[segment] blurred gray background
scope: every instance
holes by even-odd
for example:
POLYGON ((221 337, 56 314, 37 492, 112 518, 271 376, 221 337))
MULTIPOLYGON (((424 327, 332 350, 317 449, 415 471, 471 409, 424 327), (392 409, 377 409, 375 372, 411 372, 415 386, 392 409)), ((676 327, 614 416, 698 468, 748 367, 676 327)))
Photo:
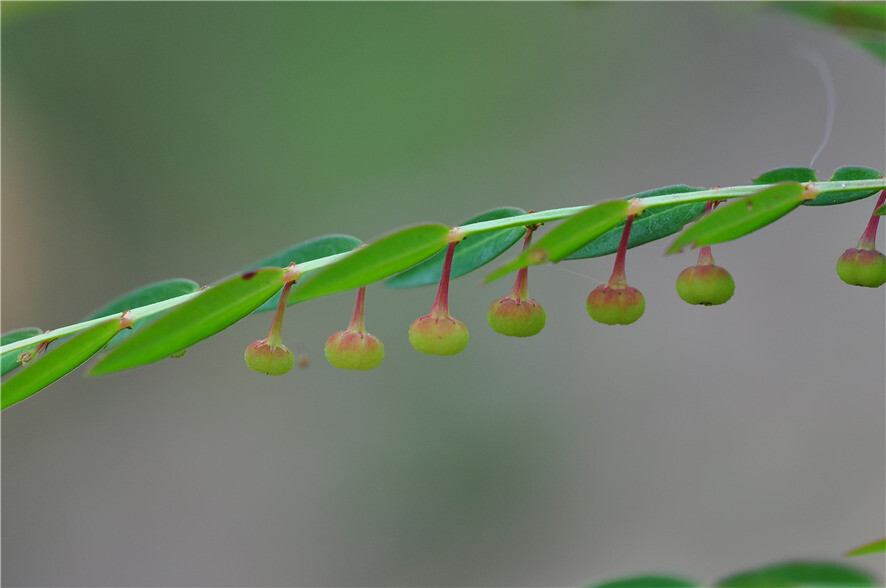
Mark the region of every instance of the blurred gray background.
MULTIPOLYGON (((243 349, 268 331, 269 313, 251 317, 189 350, 184 358, 94 380, 76 372, 2 415, 2 570, 4 585, 279 585, 566 586, 647 571, 669 571, 708 581, 743 568, 794 557, 839 558, 847 549, 882 536, 884 523, 884 292, 846 286, 835 277, 834 262, 860 236, 874 203, 871 199, 833 208, 801 208, 773 226, 712 251, 737 281, 736 297, 722 308, 693 308, 678 299, 673 282, 695 253, 664 257, 665 240, 629 252, 627 279, 647 296, 647 314, 631 327, 605 327, 586 317, 584 297, 611 272, 612 257, 533 268, 529 290, 549 311, 546 330, 529 341, 499 337, 485 324, 487 305, 510 290, 510 278, 482 287, 483 270, 454 281, 450 307, 472 332, 467 351, 452 358, 423 357, 406 342, 408 324, 431 308, 435 288, 367 291, 367 327, 385 343, 388 357, 370 373, 336 371, 322 357, 325 338, 348 324, 352 292, 289 308, 284 340, 313 359, 311 366, 277 379, 252 373, 242 361, 243 349)), ((209 284, 276 250, 312 237, 340 232, 366 239, 421 220, 455 223, 501 204, 536 209, 591 203, 669 184, 740 185, 772 167, 809 164, 825 127, 826 94, 815 68, 792 52, 802 44, 822 53, 833 72, 838 100, 833 135, 815 165, 824 179, 843 164, 884 168, 884 67, 838 35, 772 8, 743 4, 596 4, 104 3, 41 7, 4 3, 2 46, 2 329, 63 326, 79 320, 109 299, 151 281, 181 276, 209 284)), ((884 577, 882 556, 851 561, 884 577)))

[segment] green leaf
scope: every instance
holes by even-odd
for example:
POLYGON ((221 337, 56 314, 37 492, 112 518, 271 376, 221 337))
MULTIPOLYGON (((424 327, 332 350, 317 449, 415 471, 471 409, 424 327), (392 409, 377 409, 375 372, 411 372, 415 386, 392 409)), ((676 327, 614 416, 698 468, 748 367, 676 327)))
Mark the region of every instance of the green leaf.
POLYGON ((557 262, 607 231, 626 218, 629 204, 626 200, 616 200, 599 204, 569 217, 539 240, 518 257, 491 273, 485 281, 489 283, 511 272, 530 265, 535 265, 549 261, 557 262))
POLYGON ((751 181, 755 184, 773 184, 785 182, 795 182, 800 183, 817 181, 816 172, 810 168, 802 167, 786 167, 772 170, 764 173, 751 181))
MULTIPOLYGON (((823 192, 813 199, 805 201, 804 204, 808 206, 823 206, 841 204, 865 198, 870 196, 880 191, 880 189, 875 189, 871 190, 866 190, 847 192, 823 192)), ((836 170, 830 180, 834 182, 839 181, 871 180, 883 177, 879 171, 870 168, 854 166, 845 166, 836 170)))
MULTIPOLYGON (((525 233, 525 227, 514 227, 470 235, 460 242, 454 252, 451 271, 451 278, 456 278, 471 272, 499 256, 516 243, 525 233)), ((422 286, 438 283, 441 277, 445 258, 445 251, 441 251, 417 265, 388 279, 386 285, 391 288, 406 288, 422 286)), ((523 209, 506 207, 488 211, 465 221, 461 225, 469 224, 521 215, 526 213, 523 209)))
POLYGON ((802 203, 804 188, 798 183, 785 183, 767 188, 747 198, 741 199, 717 209, 684 231, 668 249, 667 253, 677 253, 689 244, 696 247, 723 242, 739 238, 763 227, 782 217, 802 203))
MULTIPOLYGON (((294 262, 301 263, 350 251, 362 245, 362 241, 352 236, 340 234, 333 234, 319 237, 299 243, 276 253, 249 266, 245 270, 251 270, 266 267, 277 267, 284 268, 294 262)), ((279 291, 254 312, 262 312, 275 310, 278 304, 280 296, 279 291)))
POLYGON ((447 245, 450 228, 441 224, 424 224, 396 231, 385 236, 321 271, 309 281, 294 288, 289 300, 291 304, 357 288, 387 277, 410 267, 432 255, 447 245))
MULTIPOLYGON (((33 346, 5 353, 0 356, 0 363, 2 363, 2 371, 0 371, 0 375, 4 375, 14 370, 20 366, 18 358, 22 352, 33 352, 39 345, 33 345, 33 346)), ((0 338, 0 345, 6 345, 20 341, 42 334, 42 330, 38 328, 29 327, 19 329, 5 333, 0 338)))
POLYGON ((875 210, 873 214, 876 215, 882 215, 886 214, 886 203, 875 210))
MULTIPOLYGON (((186 279, 171 279, 153 283, 139 288, 125 294, 101 307, 84 320, 91 320, 119 313, 135 308, 159 302, 197 291, 201 287, 196 282, 186 279)), ((165 313, 158 313, 135 322, 130 329, 125 329, 109 343, 107 349, 111 349, 124 341, 135 332, 157 319, 165 313)))
POLYGON ((120 329, 120 319, 114 318, 85 330, 44 354, 2 384, 2 400, 1 404, 3 409, 34 394, 73 370, 95 354, 117 334, 120 329))
POLYGON ((839 32, 886 63, 886 13, 881 2, 822 2, 778 2, 773 4, 781 9, 791 11, 834 28, 839 32))
MULTIPOLYGON (((650 208, 634 218, 628 242, 629 249, 673 234, 681 230, 686 224, 699 218, 704 213, 706 202, 695 202, 650 208)), ((566 257, 567 260, 597 257, 615 253, 619 246, 625 223, 623 221, 618 225, 566 257)), ((655 189, 625 198, 626 201, 635 198, 642 199, 655 196, 701 191, 703 189, 680 185, 674 185, 655 189)))
POLYGON ((873 587, 877 585, 876 581, 866 573, 857 569, 840 564, 814 561, 798 561, 781 563, 735 574, 720 581, 716 586, 720 588, 762 588, 838 587, 842 588, 863 587, 873 587))
POLYGON ((237 275, 207 289, 194 298, 171 310, 162 317, 146 326, 104 356, 91 370, 90 375, 103 375, 147 364, 170 356, 226 328, 247 315, 269 298, 283 286, 284 269, 266 268, 237 275))
POLYGON ((886 552, 886 537, 858 547, 846 553, 846 556, 857 556, 875 553, 886 552))
POLYGON ((200 288, 199 284, 191 280, 185 279, 171 279, 150 284, 131 291, 106 304, 83 320, 91 320, 119 313, 139 307, 170 299, 182 295, 192 293, 200 288))
POLYGON ((679 577, 660 575, 641 575, 590 585, 586 588, 700 588, 701 584, 679 577))
POLYGON ((869 38, 856 38, 855 40, 856 44, 882 62, 886 63, 886 36, 880 35, 879 37, 869 38))

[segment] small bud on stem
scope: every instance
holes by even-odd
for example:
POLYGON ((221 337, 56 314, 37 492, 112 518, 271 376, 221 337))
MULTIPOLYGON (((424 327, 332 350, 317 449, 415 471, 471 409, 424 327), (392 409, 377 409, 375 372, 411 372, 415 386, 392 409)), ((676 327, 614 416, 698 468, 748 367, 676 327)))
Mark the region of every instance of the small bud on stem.
POLYGON ((293 353, 282 343, 282 333, 283 321, 288 297, 293 281, 288 281, 283 287, 277 309, 275 313, 269 333, 265 339, 256 341, 250 344, 245 351, 245 361, 250 368, 258 372, 277 376, 282 375, 290 371, 294 364, 295 360, 293 353))
MULTIPOLYGON (((843 253, 838 260, 836 267, 839 277, 845 282, 852 285, 875 288, 883 285, 886 281, 886 255, 876 250, 875 244, 880 216, 873 213, 866 228, 858 242, 857 248, 850 248, 843 253)), ((883 205, 886 200, 886 189, 880 195, 875 206, 875 210, 883 205)))
POLYGON ((384 358, 384 347, 378 338, 366 332, 364 325, 364 314, 365 286, 359 288, 352 317, 347 329, 333 334, 328 339, 325 345, 325 355, 331 365, 343 369, 369 370, 378 366, 384 358))
MULTIPOLYGON (((510 295, 494 302, 489 309, 487 316, 488 322, 493 330, 503 335, 518 337, 528 337, 538 334, 544 327, 546 320, 546 314, 542 306, 536 301, 528 296, 528 267, 524 267, 519 270, 510 295)), ((523 252, 528 249, 532 234, 537 228, 537 224, 527 227, 527 233, 524 239, 523 252)))
POLYGON ((590 292, 587 298, 586 305, 589 316, 596 321, 605 324, 613 325, 618 324, 631 324, 640 318, 645 310, 645 300, 642 294, 635 288, 626 285, 625 264, 627 246, 634 216, 630 214, 627 218, 617 253, 614 268, 608 283, 597 287, 590 292))
POLYGON ((466 327, 461 321, 449 315, 448 300, 448 291, 450 278, 452 259, 457 242, 451 242, 448 246, 440 282, 435 300, 430 313, 415 320, 409 328, 409 340, 415 349, 422 353, 442 356, 453 355, 462 352, 468 343, 469 335, 466 327))

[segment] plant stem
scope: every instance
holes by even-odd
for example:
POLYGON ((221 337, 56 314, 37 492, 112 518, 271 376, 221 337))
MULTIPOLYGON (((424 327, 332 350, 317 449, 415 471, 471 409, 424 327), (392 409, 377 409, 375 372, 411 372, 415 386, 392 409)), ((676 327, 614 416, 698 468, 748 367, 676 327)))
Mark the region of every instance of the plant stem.
POLYGON ((448 245, 440 282, 435 300, 429 315, 438 318, 444 318, 449 316, 448 303, 448 290, 450 278, 452 259, 457 242, 453 242, 448 245))
POLYGON ((626 220, 616 257, 613 271, 607 285, 610 287, 623 288, 626 286, 625 266, 626 252, 634 215, 629 215, 626 220))
MULTIPOLYGON (((468 224, 457 228, 466 236, 507 228, 539 224, 563 219, 588 209, 590 205, 554 209, 499 219, 468 224)), ((745 197, 766 188, 761 185, 747 185, 734 187, 650 197, 638 201, 644 209, 669 205, 703 201, 722 200, 745 197)), ((123 312, 51 330, 37 336, 0 346, 0 353, 8 353, 81 331, 96 325, 113 316, 121 319, 123 312)), ((812 182, 804 185, 810 192, 849 192, 863 190, 886 189, 886 179, 882 178, 875 180, 865 180, 825 182, 812 182)), ((199 295, 202 290, 130 310, 131 320, 136 321, 180 305, 199 295)), ((331 265, 351 255, 353 250, 308 261, 298 264, 299 276, 331 265)))
MULTIPOLYGON (((867 250, 874 250, 877 233, 880 217, 880 215, 873 214, 870 219, 868 224, 858 243, 857 248, 867 250)), ((883 205, 886 200, 886 190, 883 190, 880 195, 875 206, 874 210, 876 210, 883 205)))
MULTIPOLYGON (((697 265, 714 265, 714 260, 711 251, 711 246, 702 246, 699 251, 697 265)), ((704 214, 706 215, 711 213, 714 207, 714 201, 709 201, 706 205, 704 214)))
POLYGON ((364 303, 366 286, 364 286, 359 288, 351 320, 349 325, 348 330, 359 333, 365 333, 364 318, 364 303))
MULTIPOLYGON (((515 300, 520 301, 524 300, 528 298, 528 266, 519 269, 510 297, 515 300)), ((537 225, 530 225, 527 229, 527 233, 524 239, 523 249, 524 253, 529 247, 531 240, 532 233, 537 229, 537 225)))
POLYGON ((272 346, 282 346, 282 335, 283 323, 287 302, 289 292, 293 283, 295 283, 290 281, 285 284, 282 289, 281 294, 271 327, 265 340, 272 346))

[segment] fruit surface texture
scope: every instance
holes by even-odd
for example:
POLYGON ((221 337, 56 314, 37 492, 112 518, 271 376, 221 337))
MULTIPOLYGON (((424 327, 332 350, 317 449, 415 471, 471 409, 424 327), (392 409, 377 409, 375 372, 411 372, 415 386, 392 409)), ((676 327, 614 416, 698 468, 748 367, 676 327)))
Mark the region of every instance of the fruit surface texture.
POLYGON ((683 270, 678 276, 676 282, 676 287, 679 297, 690 304, 707 306, 723 304, 733 297, 735 289, 735 283, 728 271, 721 267, 711 264, 700 264, 683 270))
POLYGON ((866 287, 875 288, 886 283, 886 256, 882 253, 875 250, 851 248, 845 251, 838 260, 836 270, 840 278, 848 284, 866 287))
POLYGON ((415 320, 409 328, 409 340, 415 349, 425 354, 445 356, 457 354, 464 350, 468 343, 469 335, 466 326, 459 320, 451 316, 437 317, 430 315, 426 315, 415 320))
POLYGON ((590 317, 596 321, 605 324, 614 325, 618 324, 625 325, 635 322, 642 316, 645 310, 645 299, 640 291, 635 288, 628 286, 615 287, 607 285, 601 285, 590 292, 586 301, 587 311, 590 317))

